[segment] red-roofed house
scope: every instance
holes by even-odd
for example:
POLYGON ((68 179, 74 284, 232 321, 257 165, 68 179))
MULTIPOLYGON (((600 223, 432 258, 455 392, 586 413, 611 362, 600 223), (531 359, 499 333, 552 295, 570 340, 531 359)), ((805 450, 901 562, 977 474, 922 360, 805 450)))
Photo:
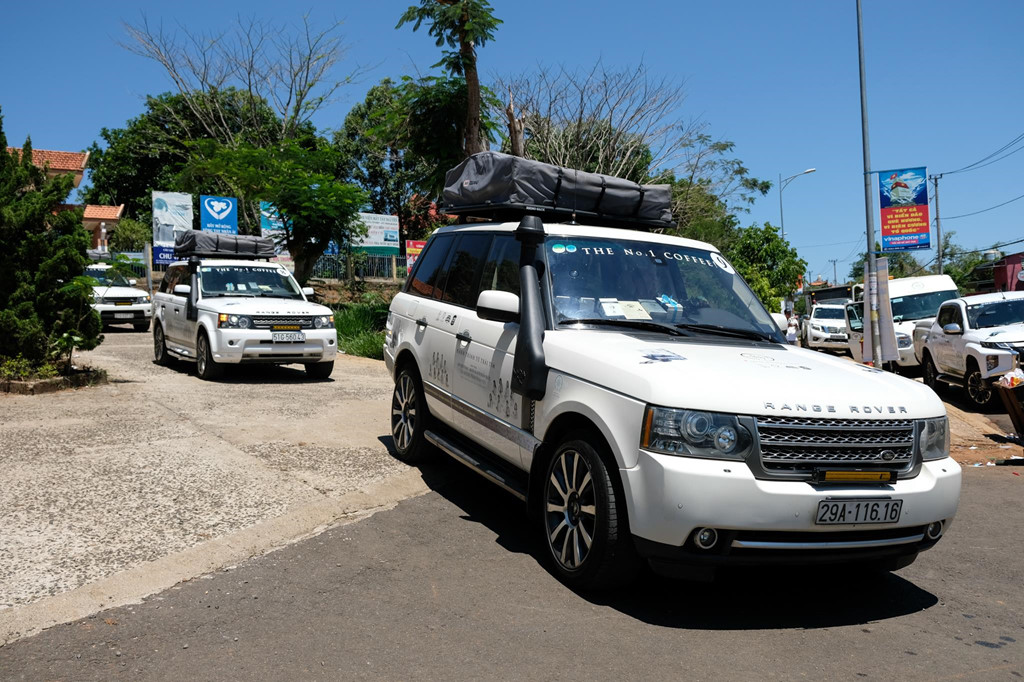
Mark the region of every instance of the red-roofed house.
MULTIPOLYGON (((32 149, 32 160, 34 165, 46 168, 48 177, 54 177, 61 174, 74 174, 74 187, 78 187, 82 180, 89 156, 89 152, 68 152, 38 149, 32 149)), ((85 229, 92 233, 92 248, 105 247, 110 234, 116 227, 124 212, 124 204, 117 206, 87 205, 84 208, 83 222, 85 229)), ((7 147, 8 153, 21 153, 21 148, 7 147)), ((80 208, 79 205, 65 204, 64 209, 80 208)))

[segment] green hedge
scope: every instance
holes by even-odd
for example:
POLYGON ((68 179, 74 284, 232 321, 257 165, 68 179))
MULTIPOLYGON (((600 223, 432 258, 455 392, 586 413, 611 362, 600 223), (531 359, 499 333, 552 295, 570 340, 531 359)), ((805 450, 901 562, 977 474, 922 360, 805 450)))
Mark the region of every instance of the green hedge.
POLYGON ((383 346, 385 338, 385 326, 388 313, 388 303, 383 302, 341 304, 335 310, 334 317, 337 331, 339 348, 347 354, 383 360, 383 346))

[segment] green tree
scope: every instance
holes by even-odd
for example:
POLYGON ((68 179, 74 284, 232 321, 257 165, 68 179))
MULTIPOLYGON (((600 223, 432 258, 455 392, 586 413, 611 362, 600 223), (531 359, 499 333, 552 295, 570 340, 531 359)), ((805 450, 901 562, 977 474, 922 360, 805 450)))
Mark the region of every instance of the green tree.
POLYGON ((493 16, 493 9, 486 0, 420 0, 420 4, 409 6, 400 18, 396 29, 407 23, 413 23, 413 31, 418 30, 423 22, 429 23, 428 34, 436 39, 436 46, 441 47, 445 45, 452 49, 444 51, 442 58, 434 67, 441 67, 453 76, 464 78, 466 85, 462 149, 464 157, 486 150, 486 135, 482 120, 482 112, 484 101, 477 68, 477 49, 493 39, 495 31, 502 21, 493 16))
POLYGON ((366 205, 366 194, 356 186, 337 180, 335 174, 339 164, 336 151, 325 142, 310 150, 291 140, 284 140, 278 146, 266 148, 243 144, 231 149, 209 141, 197 143, 194 157, 182 172, 184 183, 210 176, 221 176, 236 189, 239 203, 255 204, 259 199, 273 203, 283 218, 285 235, 284 242, 294 261, 296 279, 304 284, 311 274, 315 263, 332 241, 342 244, 365 231, 356 214, 366 205))
MULTIPOLYGON (((886 257, 888 261, 888 267, 890 278, 900 278, 928 274, 923 266, 907 251, 898 251, 881 254, 877 257, 886 257)), ((851 265, 848 277, 851 282, 862 282, 864 278, 864 264, 867 258, 866 253, 862 253, 851 265)), ((876 240, 875 245, 876 253, 881 251, 881 245, 876 240)))
POLYGON ((45 170, 33 166, 31 140, 26 140, 20 153, 8 150, 0 116, 0 242, 4 247, 7 266, 0 268, 0 356, 11 358, 21 356, 37 365, 58 354, 70 358, 68 347, 92 349, 102 340, 100 317, 90 308, 92 294, 91 287, 74 285, 82 282, 90 236, 82 227, 82 210, 59 210, 72 188, 72 179, 67 174, 48 179, 45 170))
POLYGON ((741 229, 738 236, 725 253, 730 260, 768 310, 779 311, 782 299, 795 290, 798 279, 806 267, 806 262, 798 256, 797 251, 781 238, 777 228, 768 223, 759 227, 755 225, 741 229))
POLYGON ((128 218, 121 218, 109 239, 109 247, 112 252, 138 252, 143 250, 146 243, 152 241, 152 225, 128 218))
MULTIPOLYGON (((942 237, 943 247, 943 273, 948 275, 953 279, 961 293, 972 291, 972 272, 976 267, 984 262, 984 258, 981 252, 976 250, 968 250, 954 242, 955 231, 945 231, 942 237)), ((936 273, 938 268, 936 263, 936 273)))

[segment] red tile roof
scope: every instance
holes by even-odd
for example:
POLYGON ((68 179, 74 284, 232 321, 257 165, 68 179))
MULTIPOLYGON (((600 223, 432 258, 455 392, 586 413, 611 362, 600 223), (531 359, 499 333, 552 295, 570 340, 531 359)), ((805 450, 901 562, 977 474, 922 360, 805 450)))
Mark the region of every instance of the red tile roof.
POLYGON ((124 209, 124 204, 117 206, 91 205, 86 205, 84 211, 83 219, 102 220, 119 220, 122 216, 124 209))
MULTIPOLYGON (((89 155, 88 152, 69 152, 33 149, 32 158, 34 165, 41 167, 48 163, 51 170, 81 173, 84 169, 89 155)), ((8 153, 16 151, 20 154, 21 148, 7 147, 8 153)))

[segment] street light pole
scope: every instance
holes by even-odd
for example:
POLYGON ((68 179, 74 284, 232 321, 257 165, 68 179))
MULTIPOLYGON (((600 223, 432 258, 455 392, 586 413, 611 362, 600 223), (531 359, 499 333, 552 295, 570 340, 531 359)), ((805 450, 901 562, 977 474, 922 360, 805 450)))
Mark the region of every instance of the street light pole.
POLYGON ((868 130, 865 61, 864 56, 861 0, 856 0, 861 116, 863 168, 866 219, 867 275, 865 283, 865 300, 868 305, 868 313, 871 324, 871 339, 864 339, 866 344, 870 344, 872 361, 868 363, 878 367, 883 365, 880 355, 881 351, 877 282, 877 269, 874 239, 874 213, 872 195, 872 179, 868 130))
POLYGON ((802 172, 783 179, 780 172, 779 177, 779 190, 780 212, 780 226, 782 239, 785 240, 785 235, 783 209, 783 202, 782 193, 784 189, 793 179, 806 174, 815 172, 817 168, 810 168, 802 172))

